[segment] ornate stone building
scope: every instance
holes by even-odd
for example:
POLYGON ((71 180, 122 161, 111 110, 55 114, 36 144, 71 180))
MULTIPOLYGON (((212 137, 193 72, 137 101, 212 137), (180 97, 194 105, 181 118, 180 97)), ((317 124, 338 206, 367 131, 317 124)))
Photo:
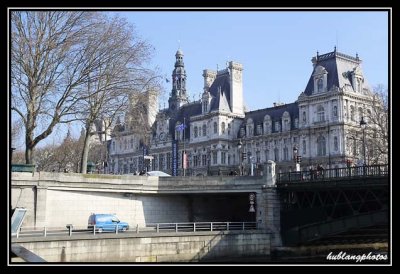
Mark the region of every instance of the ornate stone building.
POLYGON ((353 163, 364 161, 363 157, 360 121, 370 110, 371 91, 361 69, 361 61, 358 56, 354 57, 337 52, 335 47, 335 51, 312 58, 313 69, 308 83, 296 102, 288 104, 276 104, 272 107, 248 112, 244 112, 242 76, 243 68, 241 64, 232 61, 228 63, 226 68, 218 71, 203 70, 204 90, 200 101, 188 102, 186 83, 187 76, 184 67, 182 50, 177 50, 175 66, 172 75, 172 89, 168 102, 170 107, 158 111, 149 105, 149 113, 157 113, 156 117, 148 121, 152 127, 150 139, 145 146, 142 139, 121 124, 117 126, 109 147, 109 168, 112 173, 133 173, 144 169, 164 171, 171 174, 173 165, 172 148, 173 140, 178 140, 178 174, 183 175, 183 159, 186 159, 185 175, 225 175, 239 173, 241 165, 245 175, 250 173, 251 162, 256 175, 261 173, 261 164, 269 160, 276 161, 278 171, 295 170, 294 147, 302 158, 301 169, 307 169, 312 165, 321 164, 326 167, 344 167, 349 160, 353 163), (151 163, 146 163, 143 157, 144 153, 153 156, 151 163), (182 157, 184 150, 187 157, 182 157), (243 146, 238 147, 239 141, 243 146), (184 128, 178 126, 184 124, 184 128))

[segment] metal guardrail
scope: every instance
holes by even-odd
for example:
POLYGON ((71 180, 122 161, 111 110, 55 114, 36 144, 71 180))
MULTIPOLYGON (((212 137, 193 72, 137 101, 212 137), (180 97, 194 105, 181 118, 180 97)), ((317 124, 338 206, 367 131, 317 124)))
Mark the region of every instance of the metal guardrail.
POLYGON ((381 177, 388 176, 388 165, 372 165, 368 166, 363 166, 353 167, 339 168, 318 170, 306 171, 279 173, 277 175, 277 184, 281 183, 296 182, 302 182, 321 181, 328 180, 347 179, 351 178, 374 177, 381 177))
POLYGON ((149 228, 153 228, 157 233, 162 232, 185 232, 208 231, 222 231, 245 230, 253 230, 257 229, 257 222, 195 222, 193 223, 165 223, 149 224, 145 227, 149 228))
MULTIPOLYGON (((151 232, 155 233, 166 232, 187 232, 210 231, 237 231, 254 230, 258 229, 257 222, 188 222, 186 223, 151 223, 146 225, 146 227, 139 227, 138 225, 131 231, 138 233, 151 232)), ((67 224, 66 228, 58 227, 43 227, 39 228, 23 227, 16 234, 17 239, 22 236, 45 237, 55 235, 66 235, 70 236, 89 232, 94 235, 100 233, 96 227, 97 226, 87 227, 76 227, 71 224, 67 224)), ((117 229, 115 231, 107 232, 117 234, 122 232, 117 229)), ((104 231, 101 233, 108 233, 104 231)))

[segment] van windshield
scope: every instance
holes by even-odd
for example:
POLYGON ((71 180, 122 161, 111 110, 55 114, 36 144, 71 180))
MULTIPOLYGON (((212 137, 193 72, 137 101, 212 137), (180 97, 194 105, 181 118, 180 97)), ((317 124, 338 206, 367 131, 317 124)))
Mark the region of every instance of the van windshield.
POLYGON ((113 216, 111 220, 113 222, 120 222, 120 221, 117 217, 113 216))

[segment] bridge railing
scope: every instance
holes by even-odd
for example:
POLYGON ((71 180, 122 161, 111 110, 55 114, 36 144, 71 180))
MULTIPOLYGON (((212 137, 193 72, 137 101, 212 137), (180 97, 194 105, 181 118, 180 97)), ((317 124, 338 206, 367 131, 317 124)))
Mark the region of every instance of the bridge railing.
POLYGON ((312 170, 295 172, 277 173, 277 183, 297 182, 306 181, 317 181, 332 180, 353 178, 366 177, 379 177, 388 175, 388 165, 371 165, 367 166, 362 166, 339 168, 316 170, 312 170))
POLYGON ((221 231, 244 230, 252 230, 257 229, 257 222, 197 222, 191 223, 161 223, 147 224, 146 228, 151 228, 157 232, 186 232, 207 231, 221 231))
MULTIPOLYGON (((125 232, 123 232, 119 229, 110 232, 115 234, 122 233, 140 233, 153 232, 157 233, 164 232, 185 232, 208 231, 234 231, 254 230, 258 229, 257 222, 189 222, 185 223, 150 223, 143 227, 136 226, 125 232)), ((46 237, 56 235, 68 235, 70 236, 80 234, 100 234, 99 230, 94 226, 89 227, 85 226, 76 226, 69 224, 64 227, 21 227, 16 236, 17 238, 22 237, 46 237)), ((104 231, 100 233, 105 233, 104 231)))

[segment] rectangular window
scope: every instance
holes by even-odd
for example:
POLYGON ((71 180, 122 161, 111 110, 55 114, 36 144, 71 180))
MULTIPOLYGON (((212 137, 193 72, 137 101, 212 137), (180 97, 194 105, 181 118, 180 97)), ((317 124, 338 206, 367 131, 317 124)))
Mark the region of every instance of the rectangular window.
POLYGON ((260 155, 260 151, 257 151, 256 154, 256 159, 257 163, 260 163, 261 161, 260 155))
POLYGON ((217 163, 217 152, 214 152, 212 153, 213 157, 213 164, 216 165, 217 163))
POLYGON ((166 155, 166 159, 167 167, 165 168, 170 169, 171 169, 171 153, 167 153, 166 155))
POLYGON ((202 156, 202 166, 207 166, 207 155, 205 154, 203 155, 202 156))
POLYGON ((226 152, 221 152, 221 164, 226 164, 226 152))
POLYGON ((160 154, 159 157, 159 170, 164 170, 164 154, 160 154))

